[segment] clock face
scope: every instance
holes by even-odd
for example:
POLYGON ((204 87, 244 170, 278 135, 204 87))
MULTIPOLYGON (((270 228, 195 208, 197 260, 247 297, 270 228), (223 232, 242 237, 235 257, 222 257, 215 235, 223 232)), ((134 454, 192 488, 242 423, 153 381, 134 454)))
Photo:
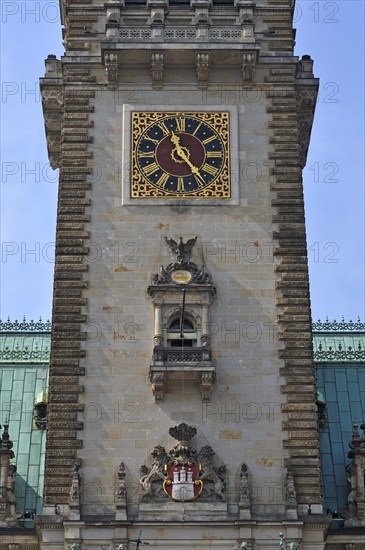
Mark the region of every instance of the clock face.
POLYGON ((132 112, 132 198, 183 197, 230 198, 229 163, 229 112, 202 113, 132 112))

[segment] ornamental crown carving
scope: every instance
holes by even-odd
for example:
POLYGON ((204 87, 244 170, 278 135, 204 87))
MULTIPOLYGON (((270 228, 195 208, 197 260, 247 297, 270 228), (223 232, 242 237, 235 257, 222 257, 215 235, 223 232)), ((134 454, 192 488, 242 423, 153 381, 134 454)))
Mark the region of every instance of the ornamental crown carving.
POLYGON ((196 428, 189 426, 185 423, 182 423, 177 426, 173 427, 169 429, 169 434, 175 439, 180 442, 185 441, 183 442, 187 442, 189 441, 195 436, 197 432, 196 428))

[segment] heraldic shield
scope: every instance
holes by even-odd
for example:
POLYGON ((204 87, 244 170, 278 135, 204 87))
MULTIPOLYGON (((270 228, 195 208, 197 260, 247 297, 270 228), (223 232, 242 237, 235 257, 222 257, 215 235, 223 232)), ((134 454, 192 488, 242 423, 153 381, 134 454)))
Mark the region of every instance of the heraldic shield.
POLYGON ((201 468, 201 464, 194 464, 189 461, 189 462, 183 465, 179 465, 175 464, 165 465, 165 471, 168 477, 163 482, 163 488, 166 494, 174 500, 179 501, 190 501, 195 499, 199 496, 203 489, 203 481, 199 479, 201 468))
POLYGON ((177 502, 192 501, 199 498, 211 501, 225 501, 226 468, 223 464, 217 468, 213 465, 212 461, 215 454, 212 448, 206 444, 198 454, 196 450, 189 442, 196 434, 196 428, 183 423, 170 429, 169 434, 177 440, 177 444, 168 452, 160 445, 156 445, 151 454, 154 460, 150 468, 144 465, 141 468, 141 476, 140 481, 142 492, 140 499, 142 503, 152 500, 158 500, 168 497, 177 502))

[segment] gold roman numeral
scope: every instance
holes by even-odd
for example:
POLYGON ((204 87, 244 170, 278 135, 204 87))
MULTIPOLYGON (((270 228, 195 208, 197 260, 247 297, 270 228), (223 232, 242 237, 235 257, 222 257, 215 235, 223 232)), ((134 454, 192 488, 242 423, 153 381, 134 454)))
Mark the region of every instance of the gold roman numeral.
POLYGON ((139 152, 138 155, 141 158, 154 158, 154 151, 145 152, 143 151, 141 152, 139 152))
POLYGON ((216 137, 213 133, 213 135, 209 137, 204 140, 202 140, 202 143, 205 145, 215 140, 216 138, 216 137))
POLYGON ((176 121, 176 131, 183 132, 187 131, 186 130, 186 119, 184 118, 177 118, 176 121))
POLYGON ((170 134, 170 131, 166 126, 164 122, 159 122, 161 123, 158 123, 159 128, 161 129, 164 135, 165 136, 170 134))
POLYGON ((154 162, 150 164, 149 164, 144 167, 143 168, 144 172, 149 176, 158 170, 159 170, 159 166, 154 162))
POLYGON ((158 140, 154 139, 150 137, 146 134, 143 138, 144 139, 150 140, 152 142, 156 145, 159 143, 158 140))
POLYGON ((221 152, 223 151, 207 151, 207 157, 210 158, 221 158, 223 153, 221 152))
POLYGON ((209 174, 213 176, 214 176, 217 174, 218 170, 218 168, 217 168, 206 163, 200 168, 209 174))
POLYGON ((177 191, 182 192, 186 191, 185 190, 184 183, 184 181, 182 177, 178 177, 177 191))
POLYGON ((163 173, 156 183, 156 185, 158 185, 162 187, 165 187, 166 183, 167 183, 169 178, 169 174, 165 173, 163 173))
POLYGON ((204 187, 203 186, 202 182, 199 177, 196 176, 198 175, 193 174, 194 177, 197 183, 198 188, 204 187))
POLYGON ((202 122, 200 122, 194 131, 192 135, 195 135, 198 131, 202 124, 202 122))

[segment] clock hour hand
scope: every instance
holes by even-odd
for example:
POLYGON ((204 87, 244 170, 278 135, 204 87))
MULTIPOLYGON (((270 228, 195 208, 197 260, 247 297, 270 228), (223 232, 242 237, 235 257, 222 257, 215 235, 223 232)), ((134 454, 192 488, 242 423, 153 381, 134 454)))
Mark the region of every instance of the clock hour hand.
POLYGON ((184 161, 186 162, 192 171, 192 172, 201 182, 201 183, 205 184, 205 182, 199 171, 199 169, 191 163, 189 159, 180 145, 180 139, 176 134, 172 133, 171 140, 174 145, 175 145, 178 156, 184 161))

